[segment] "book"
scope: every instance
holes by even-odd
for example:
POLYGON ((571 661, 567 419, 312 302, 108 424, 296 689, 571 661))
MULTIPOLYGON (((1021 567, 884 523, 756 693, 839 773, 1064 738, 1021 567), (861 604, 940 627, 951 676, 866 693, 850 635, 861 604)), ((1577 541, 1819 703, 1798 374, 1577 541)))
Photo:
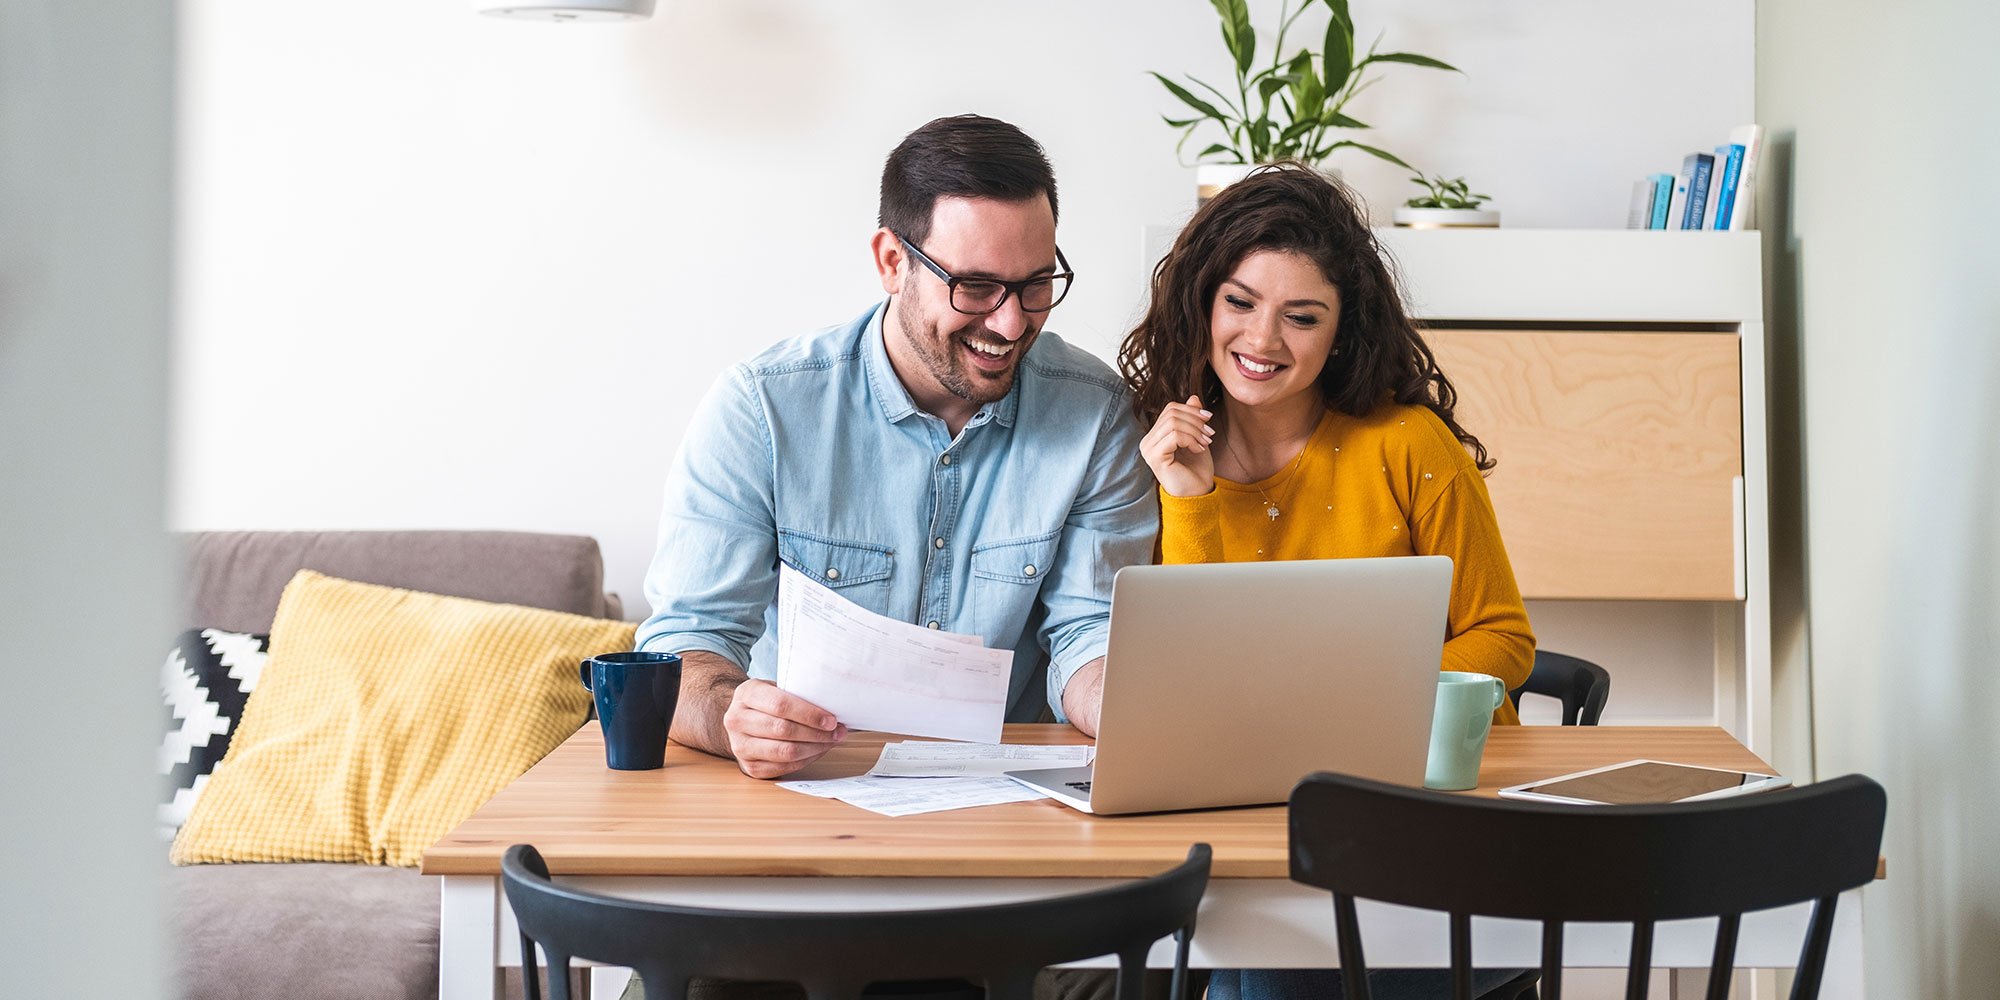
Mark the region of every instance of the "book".
POLYGON ((1679 229, 1700 229, 1706 204, 1709 183, 1713 172, 1714 157, 1710 153, 1689 153, 1683 160, 1682 179, 1686 188, 1685 204, 1679 220, 1679 229))
POLYGON ((1655 179, 1649 176, 1634 182, 1628 210, 1626 229, 1645 229, 1650 227, 1654 198, 1655 179))
POLYGON ((1651 216, 1647 228, 1658 230, 1667 228, 1667 221, 1670 216, 1670 205, 1675 184, 1674 176, 1664 173, 1651 174, 1654 191, 1654 199, 1651 216))
POLYGON ((1673 179, 1672 186, 1672 195, 1664 228, 1671 229, 1682 228, 1689 189, 1688 185, 1691 178, 1684 172, 1673 179))
POLYGON ((1730 230, 1742 230, 1751 228, 1754 200, 1756 175, 1764 139, 1764 130, 1756 124, 1748 124, 1732 129, 1728 140, 1731 145, 1741 145, 1744 149, 1736 187, 1736 194, 1729 221, 1730 230))
POLYGON ((1731 217, 1736 204, 1744 150, 1743 146, 1733 143, 1718 148, 1718 154, 1722 159, 1720 196, 1714 215, 1713 229, 1728 230, 1732 228, 1731 217))
POLYGON ((1714 155, 1702 218, 1697 228, 1705 230, 1714 230, 1718 228, 1718 211, 1720 206, 1727 154, 1726 146, 1718 146, 1713 149, 1714 155))

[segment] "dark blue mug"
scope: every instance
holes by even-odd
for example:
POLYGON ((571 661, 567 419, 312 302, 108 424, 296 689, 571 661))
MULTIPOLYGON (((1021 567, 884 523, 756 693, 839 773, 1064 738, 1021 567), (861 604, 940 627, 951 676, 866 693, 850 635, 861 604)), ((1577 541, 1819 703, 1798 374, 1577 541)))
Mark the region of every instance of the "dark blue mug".
POLYGON ((681 659, 676 654, 640 651, 605 653, 580 662, 581 683, 592 692, 604 739, 609 768, 628 770, 656 769, 663 766, 665 748, 680 689, 681 659))

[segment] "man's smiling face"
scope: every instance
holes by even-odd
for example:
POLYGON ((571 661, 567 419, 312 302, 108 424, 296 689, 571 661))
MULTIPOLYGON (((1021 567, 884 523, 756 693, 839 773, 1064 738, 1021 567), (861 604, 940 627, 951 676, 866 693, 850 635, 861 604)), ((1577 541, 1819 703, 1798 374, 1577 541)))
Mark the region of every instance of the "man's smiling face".
MULTIPOLYGON (((1012 388, 1017 367, 1045 323, 1048 313, 1026 313, 1018 295, 1008 294, 998 309, 985 315, 969 315, 954 309, 946 282, 912 256, 905 254, 900 292, 895 297, 900 336, 891 336, 890 350, 913 398, 922 404, 942 393, 978 406, 1002 399, 1012 388), (910 385, 913 376, 925 385, 910 385)), ((942 197, 935 203, 930 231, 917 249, 954 277, 1020 281, 1057 271, 1054 215, 1045 196, 1021 201, 1002 201, 986 198, 942 197)))

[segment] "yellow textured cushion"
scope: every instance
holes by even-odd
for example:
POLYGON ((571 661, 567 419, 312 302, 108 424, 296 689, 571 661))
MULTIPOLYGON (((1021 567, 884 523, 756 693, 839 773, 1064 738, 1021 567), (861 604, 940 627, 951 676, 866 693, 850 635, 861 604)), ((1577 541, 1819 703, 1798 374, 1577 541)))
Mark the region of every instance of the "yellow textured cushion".
POLYGON ((577 662, 594 654, 631 648, 635 627, 628 623, 410 591, 337 579, 306 570, 286 585, 272 628, 270 657, 223 759, 172 846, 174 863, 321 861, 416 866, 426 848, 573 733, 587 718, 590 693, 580 685, 577 662))

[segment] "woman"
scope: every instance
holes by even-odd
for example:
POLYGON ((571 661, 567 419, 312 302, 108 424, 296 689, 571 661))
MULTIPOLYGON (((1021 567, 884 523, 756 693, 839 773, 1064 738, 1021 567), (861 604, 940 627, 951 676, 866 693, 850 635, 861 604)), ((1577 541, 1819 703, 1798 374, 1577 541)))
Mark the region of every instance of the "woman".
MULTIPOLYGON (((1120 362, 1141 420, 1152 427, 1140 447, 1161 488, 1161 560, 1168 563, 1425 555, 1448 555, 1455 565, 1442 669, 1486 673, 1518 688, 1532 668, 1534 641, 1481 474, 1494 466, 1481 443, 1454 420, 1455 392, 1405 312, 1384 258, 1353 195, 1315 170, 1288 163, 1259 171, 1227 188, 1195 214, 1153 276, 1151 307, 1120 349, 1120 362)), ((1210 998, 1339 996, 1337 975, 1326 972, 1216 974, 1210 998)), ((1448 979, 1391 970, 1378 980, 1377 996, 1426 994, 1448 979)), ((1495 722, 1519 721, 1504 699, 1495 722)), ((1509 973, 1479 975, 1481 987, 1506 980, 1509 973)))

